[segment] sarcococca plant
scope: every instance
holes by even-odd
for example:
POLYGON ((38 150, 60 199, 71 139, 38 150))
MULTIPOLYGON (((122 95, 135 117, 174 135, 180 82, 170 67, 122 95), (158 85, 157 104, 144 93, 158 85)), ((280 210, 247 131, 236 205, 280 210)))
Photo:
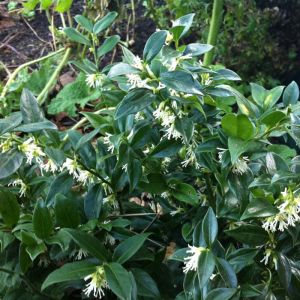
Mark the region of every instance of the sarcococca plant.
POLYGON ((55 125, 46 118, 30 91, 24 89, 20 103, 20 110, 0 120, 1 153, 0 158, 0 211, 1 217, 0 246, 0 294, 3 299, 57 299, 174 299, 178 300, 255 299, 300 299, 299 233, 300 205, 299 185, 300 159, 297 155, 300 140, 299 91, 296 82, 268 90, 256 84, 251 84, 252 95, 247 99, 233 87, 240 78, 235 72, 224 68, 203 67, 201 60, 203 54, 211 50, 212 46, 196 43, 185 45, 181 42, 191 26, 193 18, 191 14, 174 21, 171 29, 158 31, 152 34, 145 45, 142 58, 122 46, 123 61, 85 75, 87 85, 100 92, 100 101, 95 112, 83 112, 81 121, 68 131, 58 131, 55 125))

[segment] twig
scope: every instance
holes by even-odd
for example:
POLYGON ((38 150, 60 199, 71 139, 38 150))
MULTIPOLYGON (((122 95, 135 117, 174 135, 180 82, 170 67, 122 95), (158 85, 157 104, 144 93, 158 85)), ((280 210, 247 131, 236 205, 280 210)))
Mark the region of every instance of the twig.
POLYGON ((155 216, 149 224, 143 229, 142 233, 146 232, 149 228, 152 228, 150 227, 154 224, 158 217, 157 213, 155 216))
POLYGON ((9 76, 11 75, 11 73, 4 63, 1 61, 0 60, 0 64, 9 76))
POLYGON ((145 216, 156 215, 156 213, 133 213, 129 214, 117 215, 113 215, 107 216, 110 218, 128 217, 134 217, 145 216))
POLYGON ((37 38, 42 42, 47 44, 51 44, 51 43, 42 39, 33 28, 29 23, 23 16, 22 18, 25 23, 30 29, 37 38))
POLYGON ((17 50, 12 46, 8 44, 4 43, 6 44, 2 44, 1 47, 2 49, 2 47, 6 47, 8 48, 24 59, 26 60, 29 58, 17 50))

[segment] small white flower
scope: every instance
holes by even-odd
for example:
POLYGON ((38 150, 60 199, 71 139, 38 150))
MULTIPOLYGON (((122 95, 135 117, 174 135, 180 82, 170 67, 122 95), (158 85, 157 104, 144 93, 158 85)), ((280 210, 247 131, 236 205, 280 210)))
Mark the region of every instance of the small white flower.
POLYGON ((233 173, 241 175, 247 172, 248 168, 248 164, 247 164, 249 161, 248 157, 244 156, 246 157, 238 158, 237 160, 234 164, 232 170, 233 173))
POLYGON ((105 289, 109 288, 108 284, 106 280, 105 273, 103 267, 98 267, 96 271, 96 272, 85 277, 84 280, 86 281, 90 280, 90 281, 86 286, 84 290, 85 295, 89 297, 92 292, 93 296, 100 299, 105 295, 104 290, 105 289))
POLYGON ((114 194, 110 194, 110 195, 103 199, 103 204, 107 204, 106 203, 110 206, 115 209, 118 209, 118 202, 117 202, 114 194))
POLYGON ((106 132, 104 137, 103 138, 103 143, 107 145, 108 145, 108 151, 112 153, 114 152, 115 147, 113 143, 112 143, 110 139, 112 135, 112 134, 106 132))
POLYGON ((132 66, 140 70, 143 70, 143 66, 142 61, 139 56, 135 56, 133 60, 132 66))
POLYGON ((191 249, 187 250, 187 253, 191 253, 191 255, 187 257, 184 258, 184 262, 185 266, 183 268, 183 272, 186 273, 192 270, 192 271, 196 271, 197 270, 199 257, 201 253, 201 252, 206 251, 206 249, 202 247, 197 247, 188 245, 188 247, 191 249))
POLYGON ((137 112, 135 115, 134 119, 137 121, 144 120, 145 119, 144 114, 140 111, 141 112, 137 112))
POLYGON ((84 184, 84 185, 87 184, 88 181, 92 182, 94 181, 93 174, 92 175, 89 171, 85 170, 78 170, 79 175, 77 179, 79 183, 80 182, 84 184))
POLYGON ((170 215, 173 216, 174 216, 184 211, 183 209, 179 207, 180 208, 178 208, 175 210, 170 212, 170 215))
POLYGON ((27 163, 31 165, 33 160, 35 159, 37 163, 41 164, 43 163, 42 158, 43 156, 44 158, 45 154, 39 146, 37 146, 33 138, 31 137, 24 142, 18 147, 20 151, 22 151, 25 155, 27 159, 27 163))
POLYGON ((47 172, 55 173, 58 169, 58 167, 53 160, 49 158, 46 164, 42 163, 44 164, 41 164, 41 169, 47 172))
POLYGON ((201 165, 198 163, 197 158, 195 152, 196 149, 198 145, 196 141, 194 139, 191 144, 187 147, 186 155, 185 156, 185 160, 181 163, 183 167, 187 167, 189 165, 193 166, 197 169, 200 169, 201 165))
POLYGON ((270 249, 266 249, 265 252, 265 254, 263 258, 260 262, 264 263, 266 266, 268 263, 269 259, 272 254, 272 250, 270 249))
MULTIPOLYGON (((113 191, 110 185, 105 182, 103 182, 102 185, 104 191, 106 195, 108 195, 112 193, 113 193, 113 191)), ((108 179, 110 178, 105 178, 108 179)))
POLYGON ((112 245, 111 246, 115 245, 116 240, 115 239, 112 235, 108 234, 107 234, 105 239, 105 243, 108 244, 112 245))
POLYGON ((218 274, 214 273, 210 276, 210 280, 213 280, 217 275, 218 274))
POLYGON ((122 166, 122 171, 123 169, 126 173, 128 169, 128 164, 127 163, 122 166))
POLYGON ((224 154, 227 150, 227 149, 217 147, 217 150, 219 150, 218 154, 218 158, 219 162, 223 162, 222 161, 224 154))
POLYGON ((88 256, 88 252, 80 248, 78 251, 74 250, 71 255, 71 256, 75 256, 75 260, 82 260, 80 259, 84 258, 88 256))
POLYGON ((97 88, 103 85, 103 84, 105 77, 106 76, 100 73, 96 73, 94 74, 88 74, 86 77, 86 83, 89 87, 93 88, 97 88))
POLYGON ((20 185, 20 188, 19 193, 21 197, 26 195, 26 190, 27 192, 28 186, 20 179, 16 179, 18 180, 15 180, 12 182, 8 184, 8 186, 13 185, 11 186, 16 186, 20 185))
POLYGON ((79 176, 79 166, 76 160, 77 159, 73 160, 69 158, 67 158, 65 162, 63 164, 61 168, 62 172, 65 168, 69 173, 69 174, 73 176, 76 180, 79 176))

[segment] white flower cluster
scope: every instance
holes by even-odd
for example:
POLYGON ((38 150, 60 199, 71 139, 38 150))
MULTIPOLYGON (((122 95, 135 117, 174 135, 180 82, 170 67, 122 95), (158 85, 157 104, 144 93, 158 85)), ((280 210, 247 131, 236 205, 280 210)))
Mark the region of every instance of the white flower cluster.
POLYGON ((27 159, 27 163, 31 165, 34 159, 38 164, 42 165, 43 163, 43 157, 45 157, 45 153, 42 150, 36 143, 34 139, 34 138, 31 137, 28 139, 19 146, 18 145, 19 150, 23 152, 25 155, 27 159))
POLYGON ((185 266, 183 268, 183 272, 186 273, 190 271, 196 271, 198 267, 198 262, 201 252, 206 251, 206 249, 202 247, 197 247, 188 245, 188 246, 190 249, 186 252, 192 254, 189 256, 184 258, 184 262, 185 266))
POLYGON ((106 132, 104 137, 103 140, 104 144, 108 145, 108 151, 112 153, 114 152, 115 147, 113 143, 112 144, 110 137, 111 139, 112 134, 106 132))
POLYGON ((173 138, 177 140, 179 138, 181 138, 181 134, 175 129, 175 123, 176 117, 175 115, 170 108, 166 107, 164 102, 163 101, 153 113, 154 118, 160 121, 162 126, 166 129, 166 133, 165 133, 164 137, 167 137, 169 139, 173 138))
POLYGON ((84 280, 86 281, 90 280, 89 284, 88 282, 86 286, 87 287, 83 290, 85 294, 85 295, 89 297, 91 293, 93 293, 93 297, 101 299, 105 294, 104 289, 105 289, 109 288, 108 284, 106 280, 104 268, 100 265, 95 272, 85 277, 84 280))
POLYGON ((97 88, 102 86, 104 82, 105 78, 105 75, 100 73, 97 73, 93 74, 87 74, 86 77, 86 83, 89 87, 93 88, 97 88))
POLYGON ((282 203, 277 207, 279 211, 276 215, 269 217, 265 221, 262 226, 266 231, 275 232, 276 230, 283 231, 290 226, 295 227, 297 222, 300 220, 300 215, 299 217, 300 209, 300 197, 295 197, 292 192, 287 190, 287 187, 283 193, 282 191, 282 197, 278 200, 282 203))
POLYGON ((200 169, 200 165, 197 160, 197 158, 195 153, 196 147, 197 149, 198 144, 194 138, 191 143, 187 148, 186 153, 185 160, 181 163, 183 167, 187 167, 189 165, 193 166, 197 169, 200 169))
POLYGON ((247 172, 248 168, 248 164, 249 160, 247 156, 243 156, 245 157, 238 158, 236 162, 234 164, 232 170, 232 172, 236 174, 241 175, 247 172))
POLYGON ((70 173, 69 174, 73 176, 73 178, 79 182, 83 183, 84 185, 88 183, 88 182, 93 183, 95 178, 94 179, 94 175, 88 171, 83 169, 82 168, 78 163, 76 159, 76 157, 74 160, 69 158, 67 158, 65 162, 63 164, 61 168, 61 171, 66 170, 70 173))
POLYGON ((28 186, 22 181, 24 180, 18 179, 16 180, 15 180, 8 184, 8 186, 12 185, 13 186, 18 186, 19 184, 20 188, 19 193, 21 197, 26 195, 27 189, 28 191, 28 186))

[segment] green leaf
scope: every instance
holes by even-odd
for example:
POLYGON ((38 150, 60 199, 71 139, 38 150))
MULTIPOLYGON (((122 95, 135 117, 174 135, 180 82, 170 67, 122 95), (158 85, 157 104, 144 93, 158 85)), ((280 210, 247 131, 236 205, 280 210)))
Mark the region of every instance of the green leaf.
POLYGON ((74 200, 70 198, 68 198, 61 194, 57 194, 55 198, 55 203, 54 207, 56 220, 57 225, 61 227, 70 228, 76 228, 80 223, 80 217, 78 208, 74 202, 74 200))
POLYGON ((118 35, 114 35, 107 38, 104 42, 97 50, 97 57, 99 58, 103 56, 115 48, 115 47, 120 40, 120 37, 118 35))
POLYGON ((68 11, 70 8, 73 2, 73 0, 57 0, 55 10, 60 13, 64 13, 68 11))
POLYGON ((40 5, 43 10, 45 10, 49 8, 53 3, 53 0, 40 0, 40 5))
POLYGON ((59 193, 63 195, 69 192, 73 184, 73 179, 69 174, 68 172, 63 172, 56 176, 55 178, 52 182, 50 186, 48 194, 47 193, 46 204, 48 206, 52 206, 54 203, 55 198, 58 193, 59 195, 59 193))
POLYGON ((204 238, 205 241, 207 245, 211 247, 214 242, 216 239, 218 232, 218 225, 216 217, 212 209, 213 208, 209 208, 205 216, 204 217, 202 224, 202 230, 204 238))
POLYGON ((185 71, 173 71, 169 72, 166 72, 162 73, 160 78, 162 83, 166 85, 169 88, 171 88, 177 91, 192 94, 203 95, 203 89, 201 85, 192 75, 192 74, 185 71))
POLYGON ((24 273, 26 273, 28 269, 32 266, 32 262, 30 257, 28 253, 26 251, 26 246, 22 243, 21 242, 19 249, 19 262, 21 270, 24 273))
POLYGON ((183 16, 175 20, 172 25, 173 25, 173 28, 179 26, 183 26, 184 28, 184 29, 180 35, 180 38, 184 36, 188 31, 192 25, 193 19, 195 15, 196 14, 192 13, 183 16))
POLYGON ((74 241, 74 242, 78 244, 79 247, 88 252, 93 256, 97 258, 102 261, 107 261, 109 256, 108 253, 106 249, 100 241, 95 237, 84 232, 78 230, 72 229, 63 229, 74 241))
POLYGON ((0 119, 0 135, 5 134, 3 133, 9 132, 19 125, 22 121, 22 116, 20 112, 15 112, 17 113, 13 113, 6 117, 7 118, 0 119))
POLYGON ((70 27, 68 28, 64 28, 64 32, 70 40, 75 42, 89 46, 91 46, 91 43, 89 39, 88 39, 82 34, 75 29, 70 27))
POLYGON ((118 106, 115 113, 115 118, 118 119, 126 115, 128 115, 136 113, 142 110, 153 103, 156 99, 156 95, 152 94, 149 90, 141 88, 142 89, 136 89, 131 91, 126 95, 118 106))
POLYGON ((238 283, 236 275, 234 270, 232 266, 225 260, 221 258, 216 258, 216 265, 219 272, 227 286, 232 288, 236 288, 238 283))
POLYGON ((250 225, 242 225, 234 229, 229 230, 225 230, 225 233, 229 236, 242 243, 253 246, 257 246, 265 244, 269 239, 267 232, 260 226, 256 225, 252 225, 248 224, 250 225))
POLYGON ((96 185, 95 185, 90 189, 85 197, 84 202, 84 209, 86 217, 90 220, 93 219, 98 219, 100 214, 103 201, 103 189, 101 185, 102 184, 98 184, 96 185))
POLYGON ((234 164, 244 152, 246 152, 249 147, 250 142, 237 138, 229 137, 228 140, 228 147, 231 159, 231 163, 234 164))
POLYGON ((210 51, 213 47, 212 45, 206 44, 196 43, 192 43, 187 45, 183 53, 183 55, 199 56, 205 53, 210 51))
POLYGON ((35 123, 25 124, 14 128, 14 131, 26 132, 27 133, 39 131, 44 130, 57 130, 57 126, 53 123, 47 120, 45 121, 35 123))
POLYGON ((42 112, 39 107, 38 103, 36 99, 31 92, 27 89, 23 89, 21 96, 20 103, 20 110, 22 114, 23 122, 25 124, 27 124, 41 122, 45 120, 42 112))
POLYGON ((266 92, 266 96, 264 102, 264 108, 272 108, 276 103, 279 99, 280 98, 284 88, 284 86, 280 86, 273 88, 273 89, 266 92))
POLYGON ((276 125, 281 122, 285 117, 286 119, 286 115, 284 112, 280 111, 272 111, 265 114, 261 117, 260 122, 264 124, 270 128, 274 127, 276 125))
POLYGON ((8 177, 16 172, 20 167, 22 163, 24 158, 23 154, 13 149, 3 153, 0 153, 0 179, 2 179, 8 177))
POLYGON ((204 288, 209 280, 210 276, 212 275, 215 268, 215 259, 213 254, 210 250, 206 249, 202 251, 201 252, 198 260, 198 264, 197 271, 200 288, 204 288))
POLYGON ((109 13, 95 23, 93 30, 93 33, 97 35, 98 34, 102 31, 103 31, 109 27, 114 21, 118 15, 116 12, 109 12, 109 13))
POLYGON ((94 138, 99 132, 99 129, 96 129, 88 133, 83 135, 78 141, 75 147, 75 150, 78 150, 88 142, 94 138))
POLYGON ((78 24, 79 24, 85 29, 89 32, 92 33, 93 31, 93 22, 82 15, 76 15, 74 18, 78 24))
POLYGON ((137 288, 137 294, 140 296, 158 299, 160 298, 160 293, 159 291, 156 283, 148 273, 140 269, 135 268, 131 270, 133 274, 136 282, 137 288))
POLYGON ((9 191, 9 189, 2 187, 0 187, 0 213, 3 221, 7 226, 11 227, 17 223, 19 219, 20 213, 20 207, 16 198, 14 194, 9 191))
POLYGON ((147 178, 148 182, 139 182, 139 188, 144 191, 150 193, 156 194, 160 194, 167 190, 168 186, 167 187, 166 181, 163 175, 161 174, 159 174, 151 173, 147 175, 147 178))
POLYGON ((272 216, 278 213, 278 209, 274 206, 267 200, 263 199, 253 199, 248 205, 245 210, 242 216, 241 215, 241 220, 245 220, 251 218, 263 218, 272 216))
POLYGON ((106 279, 110 288, 114 294, 118 296, 121 300, 131 300, 131 293, 132 287, 129 273, 119 264, 117 263, 111 263, 109 264, 104 264, 104 268, 106 277, 106 279))
POLYGON ((255 129, 253 125, 246 115, 236 115, 232 113, 228 114, 226 114, 222 119, 221 124, 224 131, 230 136, 242 139, 243 140, 247 140, 251 139, 254 135, 255 133, 255 129))
POLYGON ((150 152, 149 156, 156 158, 172 157, 172 156, 176 155, 182 146, 181 142, 176 140, 172 140, 164 139, 150 152))
POLYGON ((140 70, 126 63, 121 63, 123 62, 119 63, 118 63, 112 66, 108 74, 109 79, 110 78, 113 78, 121 75, 132 74, 137 74, 141 72, 140 70))
POLYGON ((292 269, 291 264, 289 260, 286 256, 281 253, 279 253, 278 256, 277 272, 278 272, 279 279, 283 286, 284 286, 286 290, 289 288, 291 282, 292 274, 292 269))
POLYGON ((149 234, 140 234, 128 238, 118 245, 115 250, 113 256, 113 260, 121 264, 125 263, 127 261, 142 247, 147 238, 148 238, 149 234))
POLYGON ((177 118, 175 121, 175 127, 178 132, 182 134, 183 139, 186 144, 189 144, 191 140, 194 133, 194 123, 191 119, 185 118, 177 118))
POLYGON ((153 58, 157 55, 165 44, 165 43, 167 36, 167 31, 163 30, 162 30, 152 34, 147 41, 144 48, 143 55, 144 60, 148 63, 150 63, 153 58))
POLYGON ((42 201, 38 201, 36 204, 33 214, 33 226, 34 232, 39 238, 44 239, 48 238, 51 234, 53 229, 53 224, 49 209, 46 207, 42 201))
POLYGON ((127 168, 128 176, 129 178, 130 188, 131 192, 137 185, 142 175, 142 167, 141 162, 137 159, 132 158, 132 159, 129 160, 127 168))
POLYGON ((95 272, 97 267, 95 264, 88 261, 79 261, 77 262, 67 263, 60 268, 56 270, 49 274, 45 280, 42 285, 41 290, 43 290, 52 285, 56 283, 78 280, 82 279, 87 276, 95 272))
POLYGON ((237 294, 237 289, 233 288, 218 288, 209 292, 206 297, 205 300, 229 300, 236 292, 237 294))
POLYGON ((252 97, 257 104, 262 107, 263 106, 266 95, 266 89, 265 89, 261 86, 255 83, 250 83, 251 89, 252 97))
POLYGON ((296 82, 294 81, 292 81, 285 89, 283 95, 283 102, 285 106, 287 106, 291 105, 296 104, 299 98, 299 88, 296 82))
POLYGON ((234 71, 227 69, 221 69, 216 71, 217 73, 218 74, 213 74, 213 80, 224 80, 237 81, 241 80, 241 79, 238 74, 237 75, 234 71))
POLYGON ((237 273, 247 266, 253 264, 255 258, 259 251, 258 249, 252 248, 241 248, 232 252, 226 257, 228 261, 231 265, 236 273, 237 273))
POLYGON ((180 183, 176 184, 175 188, 172 192, 172 195, 178 200, 186 203, 192 205, 197 205, 199 202, 199 198, 196 191, 191 185, 184 183, 180 183))

